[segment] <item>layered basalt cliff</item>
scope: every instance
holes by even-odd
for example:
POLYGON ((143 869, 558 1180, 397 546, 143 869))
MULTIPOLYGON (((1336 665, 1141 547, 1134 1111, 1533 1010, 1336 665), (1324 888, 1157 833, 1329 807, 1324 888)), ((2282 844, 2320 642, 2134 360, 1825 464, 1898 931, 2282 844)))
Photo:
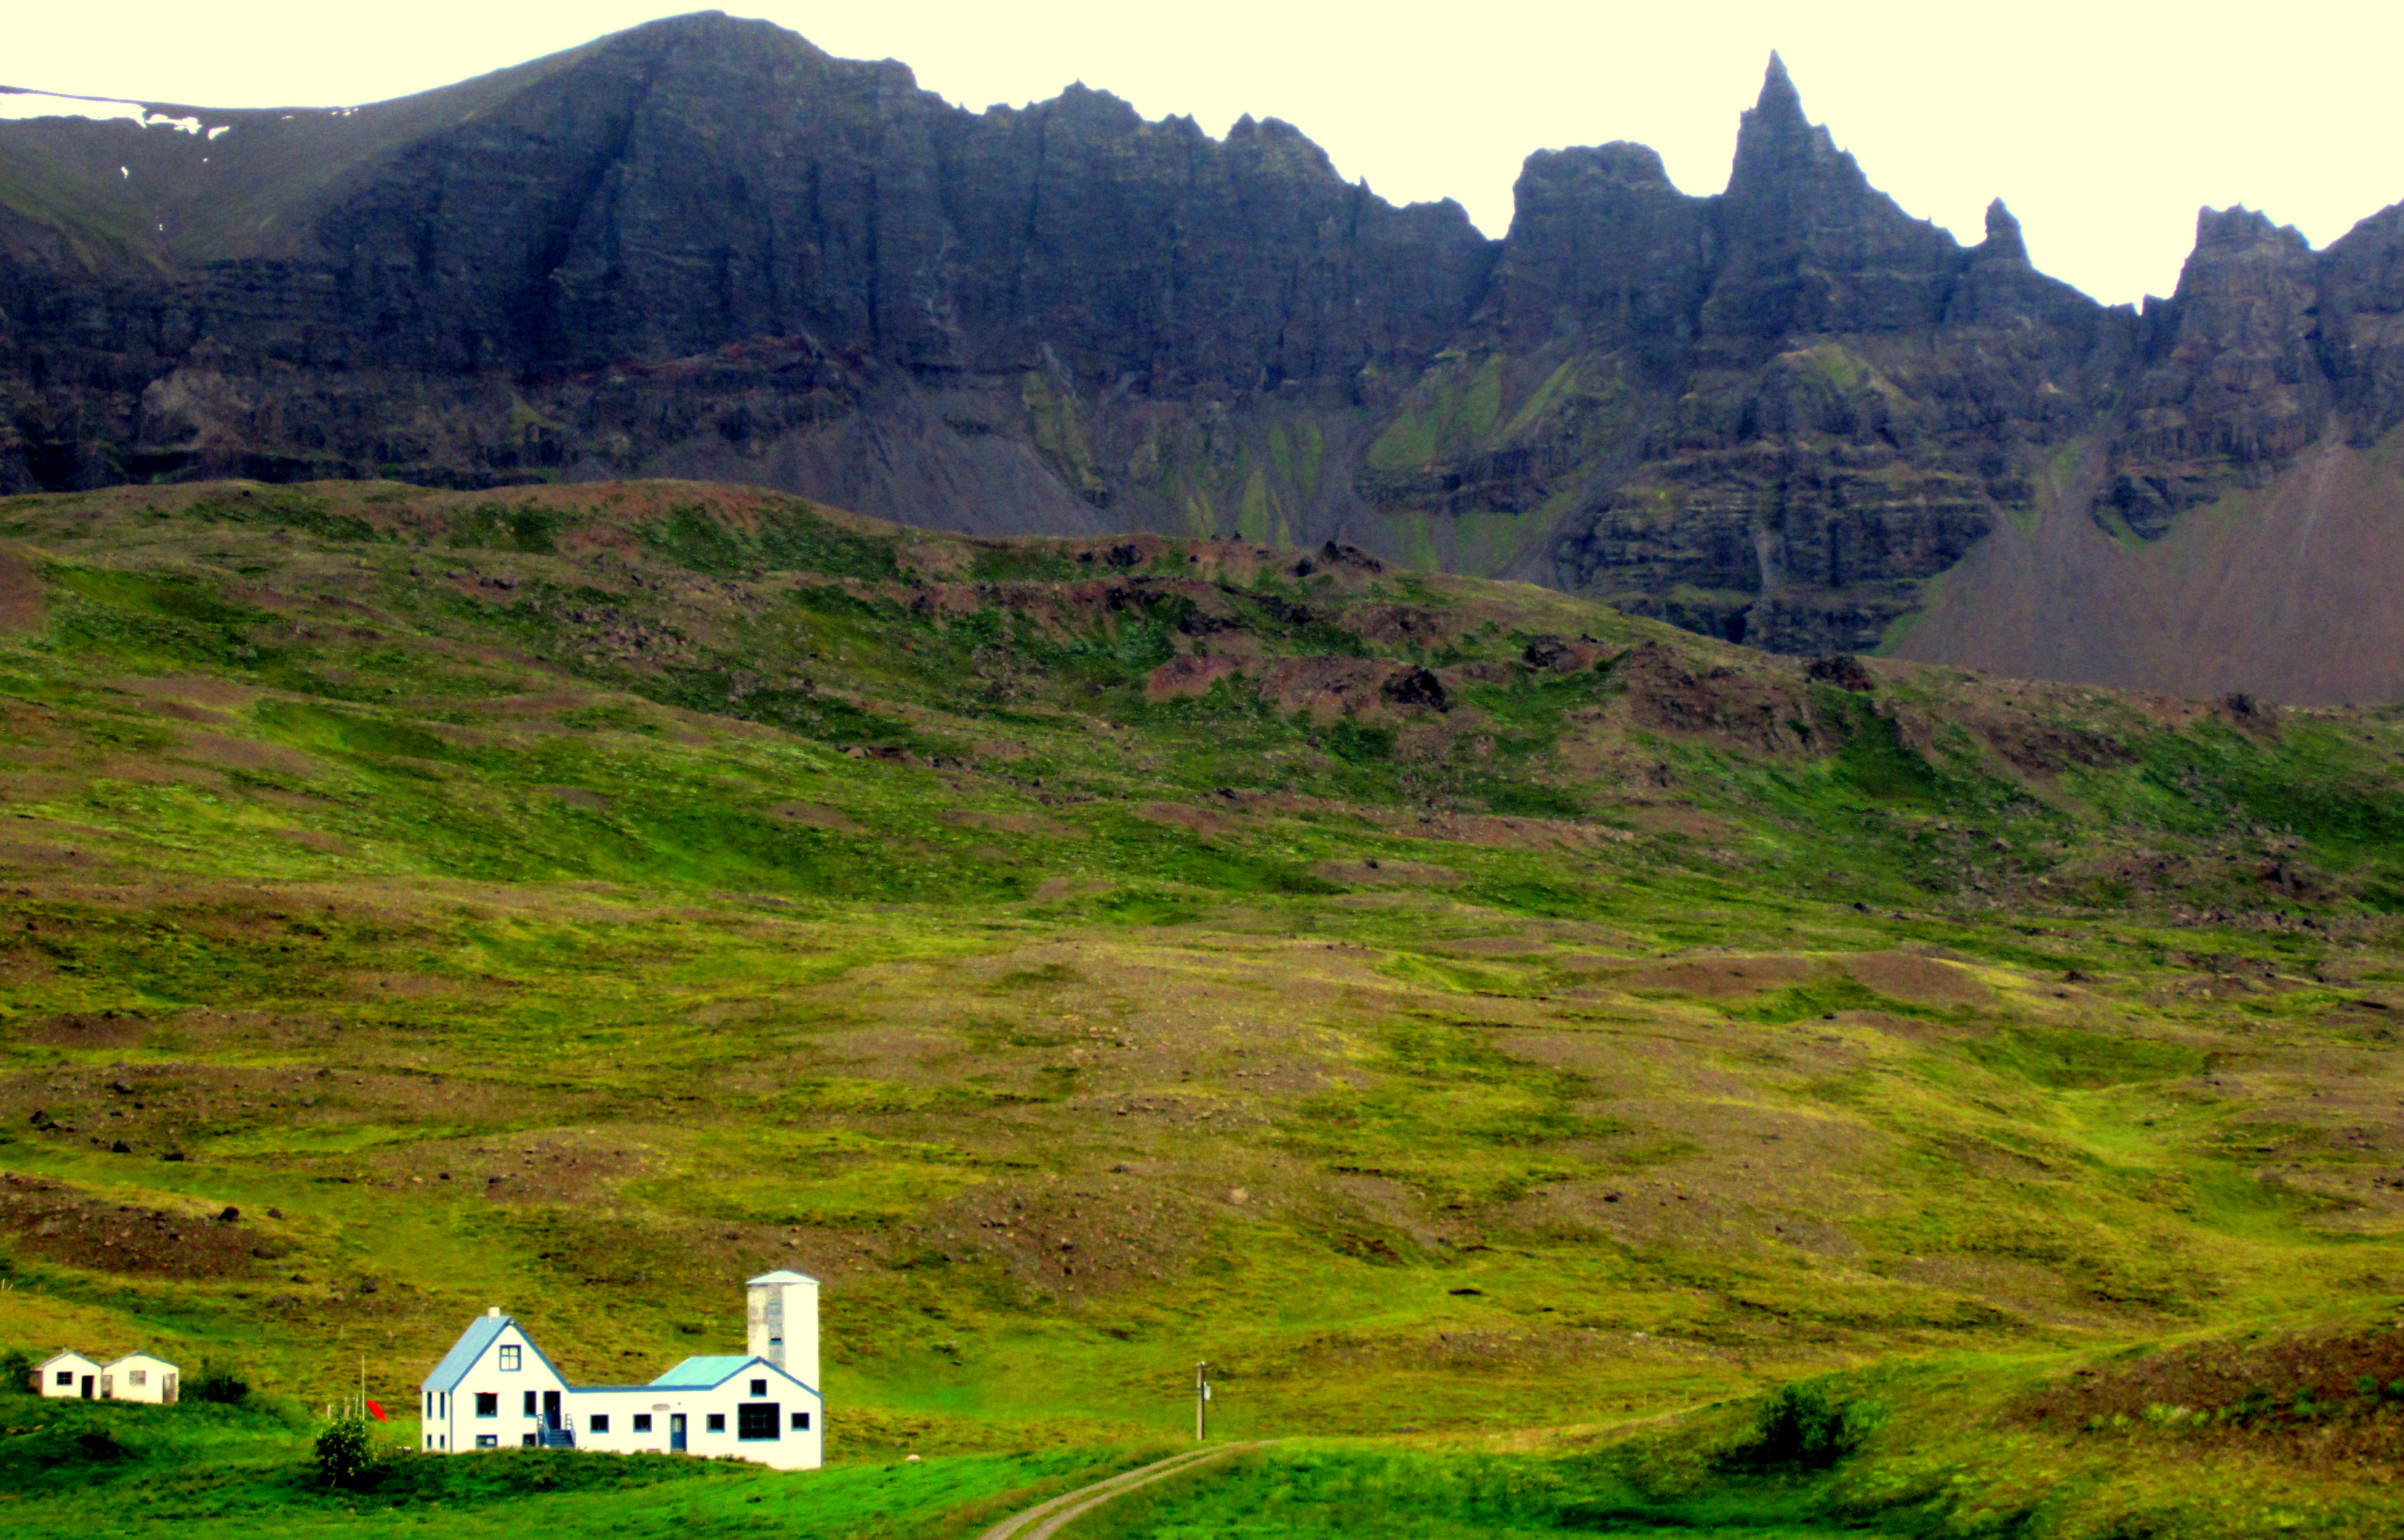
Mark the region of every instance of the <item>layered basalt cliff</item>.
POLYGON ((1726 190, 1689 197, 1642 146, 1617 144, 1530 156, 1508 237, 1489 242, 1450 203, 1397 208, 1343 177, 1295 128, 1244 119, 1222 140, 1081 87, 1028 108, 964 112, 918 89, 902 65, 837 61, 788 32, 710 13, 663 22, 426 95, 337 112, 213 112, 178 106, 0 123, 0 491, 221 475, 387 477, 455 486, 665 474, 760 483, 927 525, 993 531, 1148 529, 1356 544, 1391 558, 1551 581, 1711 633, 1796 651, 1874 648, 2002 520, 2071 511, 2119 539, 2158 539, 2198 504, 2263 483, 2324 441, 2367 443, 2404 417, 2404 212, 2380 214, 2322 253, 2247 210, 2207 213, 2176 294, 2144 310, 2107 309, 2038 273, 2000 202, 1976 246, 1904 214, 1807 114, 1777 61, 1741 127, 1726 190))

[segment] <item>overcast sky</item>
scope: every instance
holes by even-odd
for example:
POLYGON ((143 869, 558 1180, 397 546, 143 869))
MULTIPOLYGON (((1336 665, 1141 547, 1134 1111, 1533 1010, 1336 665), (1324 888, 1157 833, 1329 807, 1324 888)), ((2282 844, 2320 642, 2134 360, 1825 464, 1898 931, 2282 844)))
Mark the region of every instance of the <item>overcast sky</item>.
MULTIPOLYGON (((2257 206, 2323 245, 2404 193, 2404 140, 2395 105, 2404 7, 2392 4, 2135 4, 2025 0, 2009 5, 1684 3, 1445 4, 1231 0, 1168 6, 1133 0, 766 0, 728 9, 777 21, 843 57, 902 59, 926 87, 969 107, 1044 99, 1073 79, 1120 94, 1151 118, 1187 112, 1215 134, 1244 112, 1292 120, 1328 150, 1340 170, 1396 202, 1454 197, 1489 234, 1505 231, 1518 163, 1530 149, 1630 138, 1656 147, 1684 190, 1710 194, 1725 186, 1739 110, 1753 101, 1768 50, 1782 51, 1810 111, 1908 211, 1976 242, 1988 199, 2002 195, 2020 217, 2037 264, 2109 302, 2173 289, 2200 204, 2257 206)), ((13 7, 0 56, 0 84, 45 91, 227 106, 350 105, 429 89, 686 8, 636 0, 412 0, 405 6, 334 6, 319 0, 115 1, 13 7)))

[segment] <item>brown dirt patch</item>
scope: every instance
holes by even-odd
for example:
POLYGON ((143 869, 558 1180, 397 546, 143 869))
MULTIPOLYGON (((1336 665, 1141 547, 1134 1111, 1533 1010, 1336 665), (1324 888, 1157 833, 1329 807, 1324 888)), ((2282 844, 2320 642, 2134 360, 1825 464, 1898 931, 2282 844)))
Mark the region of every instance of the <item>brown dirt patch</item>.
POLYGON ((139 1045, 153 1025, 147 1017, 109 1011, 91 1013, 70 1013, 18 1022, 10 1030, 19 1043, 60 1047, 119 1048, 139 1045))
POLYGON ((1198 834, 1214 835, 1233 833, 1239 826, 1236 820, 1213 810, 1171 804, 1149 803, 1133 805, 1129 810, 1134 816, 1157 824, 1186 829, 1198 834))
POLYGON ((248 739, 231 738, 211 734, 186 734, 179 751, 185 756, 207 764, 227 768, 273 771, 296 776, 313 776, 319 768, 309 757, 285 746, 248 739))
POLYGON ((1860 985, 1890 999, 1928 1005, 1992 1005, 1995 994, 1964 968, 1933 959, 1897 952, 1873 952, 1842 959, 1844 970, 1860 985))
POLYGON ((863 827, 839 809, 811 803, 783 802, 769 808, 771 817, 783 823, 846 833, 866 833, 863 827))
POLYGON ((1711 998, 1723 998, 1765 992, 1796 986, 1809 980, 1824 966, 1811 959, 1766 954, 1762 956, 1689 959, 1642 967, 1615 981, 1622 989, 1656 989, 1711 998))
POLYGON ((242 1275, 253 1269, 254 1254, 276 1255, 282 1248, 239 1221, 221 1221, 199 1211, 177 1212, 133 1205, 112 1204, 68 1185, 12 1173, 0 1173, 0 1225, 25 1250, 59 1264, 105 1271, 183 1278, 218 1278, 242 1275))
POLYGON ((1234 674, 1242 666, 1242 659, 1223 655, 1201 656, 1184 655, 1173 659, 1153 671, 1146 680, 1145 698, 1154 701, 1204 695, 1218 681, 1234 674))
POLYGON ((19 549, 0 545, 0 634, 35 634, 46 627, 48 619, 47 606, 42 584, 30 558, 19 549))
POLYGON ((612 806, 612 799, 603 793, 584 788, 566 786, 543 786, 536 789, 567 805, 593 812, 606 812, 612 806))

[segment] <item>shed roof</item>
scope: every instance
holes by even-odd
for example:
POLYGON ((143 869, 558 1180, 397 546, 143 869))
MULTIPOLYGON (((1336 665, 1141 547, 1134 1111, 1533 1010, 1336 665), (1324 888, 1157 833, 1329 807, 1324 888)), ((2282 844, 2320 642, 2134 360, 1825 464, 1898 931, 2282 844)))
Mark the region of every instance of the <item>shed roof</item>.
POLYGON ((179 1366, 172 1362, 145 1351, 137 1351, 112 1361, 103 1367, 109 1368, 134 1362, 145 1362, 158 1365, 167 1369, 175 1370, 179 1366))
POLYGON ((650 1382, 650 1389, 712 1390, 755 1365, 816 1396, 817 1390, 763 1357, 740 1355, 701 1355, 682 1361, 650 1382))
POLYGON ((815 1285, 819 1281, 812 1277, 790 1270, 780 1269, 747 1281, 747 1285, 805 1283, 815 1285))
POLYGON ((100 1368, 100 1363, 74 1350, 63 1350, 35 1366, 45 1369, 63 1361, 77 1361, 100 1368))
POLYGON ((703 1355, 685 1359, 650 1382, 653 1386, 672 1386, 681 1388, 709 1388, 724 1382, 755 1360, 748 1355, 703 1355))

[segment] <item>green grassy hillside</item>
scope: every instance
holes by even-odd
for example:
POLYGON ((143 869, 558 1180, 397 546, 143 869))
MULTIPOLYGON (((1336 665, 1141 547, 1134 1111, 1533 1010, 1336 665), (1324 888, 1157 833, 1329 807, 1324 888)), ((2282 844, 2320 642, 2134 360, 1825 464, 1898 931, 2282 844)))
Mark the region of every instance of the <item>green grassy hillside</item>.
POLYGON ((256 1389, 245 1409, 0 1407, 0 1510, 27 1533, 113 1514, 346 1532, 408 1511, 513 1526, 741 1525, 755 1496, 819 1533, 937 1533, 1179 1436, 1195 1361, 1218 1365, 1220 1431, 1301 1440, 1111 1511, 1126 1533, 1330 1533, 1365 1503, 1501 1533, 1496 1482, 1523 1528, 1873 1523, 1912 1533, 2228 1533, 2392 1532, 2389 1321, 2404 1305, 2396 1058, 2404 730, 2396 714, 2156 700, 1902 664, 1754 655, 1544 591, 1227 542, 980 540, 887 526, 766 494, 666 483, 480 494, 230 483, 0 501, 0 1343, 230 1365, 256 1389), (572 1377, 619 1380, 741 1341, 740 1279, 782 1265, 825 1280, 831 1471, 807 1478, 514 1462, 490 1476, 403 1469, 367 1499, 311 1495, 296 1476, 319 1407, 357 1380, 398 1407, 473 1313, 509 1307, 572 1377), (1850 1440, 1823 1471, 1745 1455, 1760 1396, 1822 1376, 1850 1440))

